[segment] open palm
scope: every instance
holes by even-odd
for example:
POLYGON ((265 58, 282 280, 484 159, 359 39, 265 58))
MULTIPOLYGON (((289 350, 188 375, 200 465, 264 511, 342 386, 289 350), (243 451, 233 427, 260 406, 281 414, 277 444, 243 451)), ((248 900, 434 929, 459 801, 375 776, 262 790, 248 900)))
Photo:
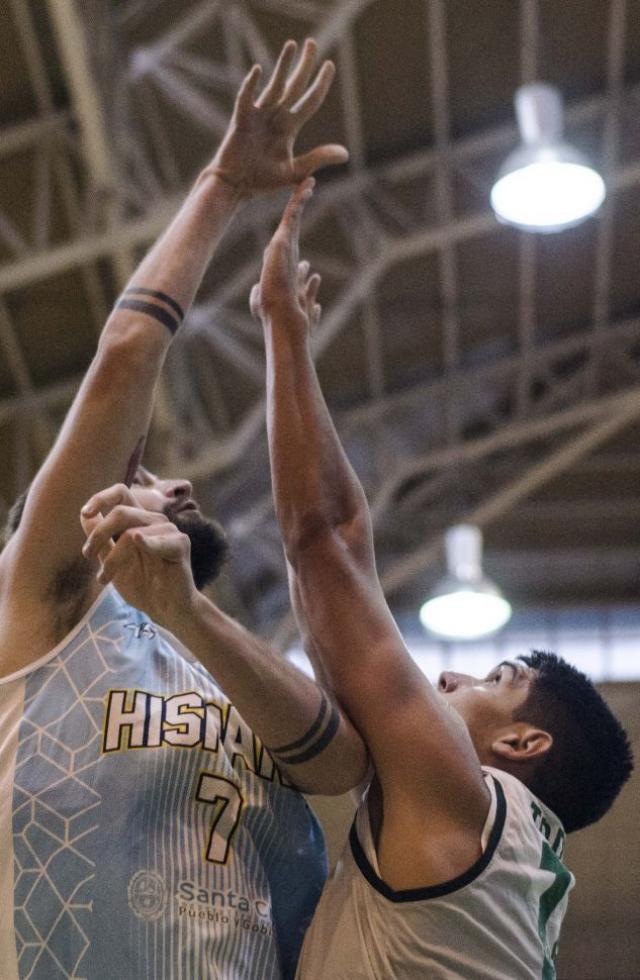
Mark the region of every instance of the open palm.
POLYGON ((305 42, 297 64, 293 66, 297 45, 289 40, 283 47, 269 82, 258 96, 257 92, 261 69, 256 64, 247 75, 238 94, 229 128, 209 170, 221 177, 237 189, 242 196, 248 197, 258 192, 298 183, 321 167, 345 162, 348 158, 348 151, 341 145, 325 144, 299 156, 295 156, 295 141, 302 127, 317 111, 325 100, 335 74, 333 62, 325 61, 312 82, 316 55, 316 43, 310 39, 305 42))

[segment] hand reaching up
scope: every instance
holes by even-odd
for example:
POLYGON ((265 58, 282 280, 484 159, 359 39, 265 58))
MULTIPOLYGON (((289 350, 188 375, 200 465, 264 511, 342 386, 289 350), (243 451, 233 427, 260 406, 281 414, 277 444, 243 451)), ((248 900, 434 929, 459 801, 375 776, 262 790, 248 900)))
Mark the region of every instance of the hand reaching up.
POLYGON ((294 190, 285 209, 281 220, 264 255, 260 281, 251 290, 250 304, 253 315, 263 320, 270 320, 275 313, 281 322, 297 323, 308 328, 316 327, 322 310, 316 300, 321 279, 318 273, 310 274, 309 262, 299 260, 299 242, 301 219, 305 204, 312 195, 315 182, 313 178, 308 178, 294 190))
POLYGON ((308 38, 295 65, 297 43, 288 40, 281 51, 272 75, 262 92, 258 95, 258 84, 261 73, 260 66, 255 65, 246 77, 239 91, 228 130, 214 159, 204 173, 214 173, 236 189, 241 197, 250 197, 260 192, 298 183, 321 167, 344 163, 348 158, 348 151, 341 145, 329 144, 317 147, 302 155, 295 156, 295 142, 300 131, 323 104, 335 74, 335 67, 331 61, 325 61, 312 81, 317 51, 315 42, 308 38))

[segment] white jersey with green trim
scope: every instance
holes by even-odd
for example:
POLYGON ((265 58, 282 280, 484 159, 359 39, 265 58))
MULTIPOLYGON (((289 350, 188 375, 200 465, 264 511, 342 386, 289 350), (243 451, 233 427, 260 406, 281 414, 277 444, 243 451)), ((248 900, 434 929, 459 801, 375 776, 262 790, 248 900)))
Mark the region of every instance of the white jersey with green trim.
POLYGON ((28 668, 0 681, 0 975, 1 980, 79 978, 90 980, 187 980, 276 980, 293 977, 300 946, 326 876, 326 859, 320 827, 301 795, 286 783, 266 750, 210 676, 170 635, 129 605, 109 586, 63 643, 28 668))
POLYGON ((365 798, 358 809, 346 847, 324 891, 304 943, 297 974, 298 980, 441 980, 552 980, 555 976, 554 962, 560 929, 574 879, 561 860, 565 837, 561 823, 519 780, 503 772, 485 766, 484 777, 491 794, 491 806, 482 834, 482 855, 467 872, 444 884, 395 892, 381 879, 365 798))

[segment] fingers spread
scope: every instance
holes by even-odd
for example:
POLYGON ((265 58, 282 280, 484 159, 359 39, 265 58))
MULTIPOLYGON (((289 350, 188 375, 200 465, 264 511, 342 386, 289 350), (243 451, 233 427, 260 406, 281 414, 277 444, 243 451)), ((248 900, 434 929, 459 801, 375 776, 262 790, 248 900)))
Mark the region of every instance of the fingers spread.
POLYGON ((280 99, 284 91, 286 79, 297 49, 296 41, 290 40, 285 43, 282 49, 270 80, 268 84, 258 99, 256 104, 259 106, 267 106, 276 104, 280 99))
POLYGON ((253 106, 257 84, 262 72, 261 65, 255 64, 245 78, 238 92, 235 103, 234 114, 236 115, 249 111, 253 106))
POLYGON ((301 181, 322 167, 343 164, 349 159, 349 154, 345 147, 335 144, 327 144, 295 158, 293 162, 294 180, 301 181))
POLYGON ((301 127, 310 118, 314 115, 323 103, 330 88, 335 74, 335 65, 327 60, 323 65, 311 86, 292 106, 291 111, 296 120, 297 127, 301 127))
POLYGON ((304 92, 309 82, 313 72, 316 57, 317 45, 313 39, 306 39, 297 65, 286 87, 284 95, 281 100, 281 105, 290 108, 298 101, 304 92))

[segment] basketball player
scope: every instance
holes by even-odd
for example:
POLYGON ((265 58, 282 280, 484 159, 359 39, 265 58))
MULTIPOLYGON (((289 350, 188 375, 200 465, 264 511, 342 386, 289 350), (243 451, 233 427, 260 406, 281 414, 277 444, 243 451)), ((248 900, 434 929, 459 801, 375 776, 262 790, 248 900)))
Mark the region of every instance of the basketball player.
POLYGON ((586 677, 553 654, 537 652, 500 664, 483 679, 445 671, 434 688, 412 661, 387 606, 376 573, 369 511, 363 490, 344 453, 323 399, 310 351, 310 332, 321 314, 316 299, 321 278, 297 260, 301 212, 314 187, 311 178, 296 189, 265 255, 260 283, 251 294, 252 311, 263 320, 267 352, 268 430, 276 509, 293 578, 293 596, 311 642, 309 653, 368 745, 376 776, 361 802, 344 853, 324 891, 303 947, 298 975, 303 980, 454 980, 551 980, 561 923, 574 879, 562 861, 565 834, 594 822, 607 811, 633 767, 626 733, 586 677))
MULTIPOLYGON (((200 587, 217 574, 226 546, 219 527, 201 516, 186 480, 160 480, 139 466, 156 382, 171 340, 193 299, 211 255, 240 202, 347 158, 343 147, 326 145, 296 157, 293 146, 299 130, 323 103, 335 69, 326 61, 313 81, 315 45, 309 40, 296 60, 296 44, 285 43, 268 85, 258 93, 259 67, 253 68, 240 88, 230 126, 212 163, 205 168, 167 232, 144 259, 107 322, 96 353, 55 444, 23 500, 12 510, 0 562, 0 971, 3 980, 85 977, 97 980, 151 977, 259 980, 293 976, 302 937, 325 878, 325 854, 318 825, 294 785, 313 791, 340 792, 362 778, 365 754, 357 735, 317 685, 286 665, 203 598, 183 632, 200 663, 175 638, 96 577, 101 567, 89 547, 84 557, 80 509, 94 493, 117 482, 121 519, 142 505, 156 524, 182 527, 191 540, 194 572, 200 587), (269 683, 272 697, 267 706, 256 695, 269 683)), ((175 608, 171 596, 165 595, 158 620, 175 608)), ((100 524, 99 514, 84 514, 85 527, 100 524)))

